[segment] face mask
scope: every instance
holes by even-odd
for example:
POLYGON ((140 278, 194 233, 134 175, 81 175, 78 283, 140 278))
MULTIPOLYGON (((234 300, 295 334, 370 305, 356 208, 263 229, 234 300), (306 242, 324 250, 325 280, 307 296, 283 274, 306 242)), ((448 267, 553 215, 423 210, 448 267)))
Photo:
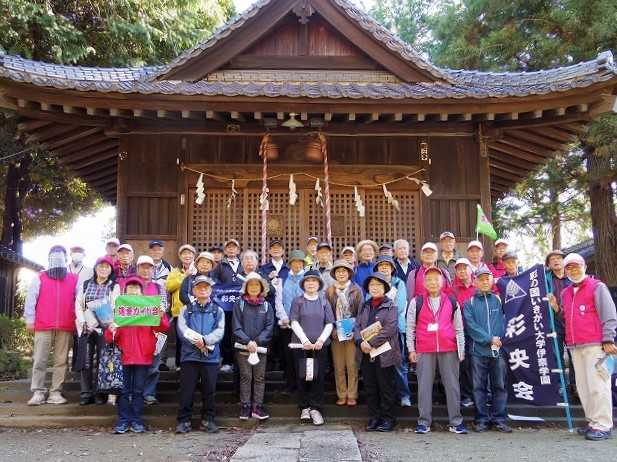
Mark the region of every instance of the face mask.
POLYGON ((72 253, 71 254, 71 259, 74 264, 77 265, 81 264, 84 258, 84 254, 80 252, 74 252, 72 253))
POLYGON ((584 272, 579 278, 575 279, 569 276, 568 277, 569 280, 576 284, 578 284, 583 281, 586 277, 587 276, 584 272))
POLYGON ((64 253, 62 252, 52 252, 51 254, 50 252, 48 259, 49 265, 49 269, 60 268, 65 268, 66 266, 66 257, 64 253))

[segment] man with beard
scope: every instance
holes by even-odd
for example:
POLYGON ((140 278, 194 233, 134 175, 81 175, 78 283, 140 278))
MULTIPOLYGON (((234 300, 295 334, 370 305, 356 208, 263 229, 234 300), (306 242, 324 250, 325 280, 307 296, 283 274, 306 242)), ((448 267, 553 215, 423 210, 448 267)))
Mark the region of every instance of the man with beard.
POLYGON ((31 384, 32 398, 28 401, 28 405, 55 404, 64 404, 68 401, 63 397, 62 392, 68 365, 68 350, 73 338, 73 333, 75 329, 75 303, 77 280, 77 275, 67 272, 67 255, 64 247, 55 244, 50 250, 48 257, 48 270, 40 273, 32 281, 27 294, 24 310, 24 314, 27 330, 34 333, 33 367, 31 384), (51 386, 48 398, 45 383, 49 355, 53 349, 54 362, 51 386))

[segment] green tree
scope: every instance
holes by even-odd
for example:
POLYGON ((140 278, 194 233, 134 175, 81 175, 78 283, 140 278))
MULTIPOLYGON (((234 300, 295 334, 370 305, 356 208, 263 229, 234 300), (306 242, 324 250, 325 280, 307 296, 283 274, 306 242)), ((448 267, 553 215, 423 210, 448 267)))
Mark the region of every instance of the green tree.
POLYGON ((421 49, 426 45, 431 34, 430 27, 428 20, 431 8, 438 8, 441 1, 417 0, 377 0, 369 12, 376 20, 395 33, 404 40, 412 44, 421 49))
MULTIPOLYGON (((95 66, 138 66, 164 63, 208 36, 218 26, 235 13, 232 0, 0 0, 0 51, 43 61, 95 66)), ((0 118, 0 190, 3 218, 2 243, 20 251, 22 238, 38 234, 59 231, 80 215, 92 211, 101 206, 101 198, 85 184, 59 165, 50 154, 35 147, 26 146, 16 138, 16 121, 14 117, 4 116, 0 118)))
MULTIPOLYGON (((617 50, 617 3, 613 0, 464 0, 446 2, 442 9, 428 18, 432 35, 431 43, 427 47, 434 62, 445 67, 490 70, 530 71, 592 59, 602 50, 617 50)), ((607 115, 590 124, 588 135, 582 135, 578 146, 566 154, 568 172, 559 172, 573 178, 578 175, 573 195, 588 195, 599 276, 612 285, 617 285, 617 221, 614 190, 617 136, 617 116, 607 115)), ((514 192, 530 211, 525 219, 553 223, 556 232, 561 219, 583 213, 578 200, 539 205, 533 200, 550 198, 559 199, 571 189, 571 185, 563 185, 544 167, 514 192), (532 188, 530 192, 524 191, 524 187, 532 188)))

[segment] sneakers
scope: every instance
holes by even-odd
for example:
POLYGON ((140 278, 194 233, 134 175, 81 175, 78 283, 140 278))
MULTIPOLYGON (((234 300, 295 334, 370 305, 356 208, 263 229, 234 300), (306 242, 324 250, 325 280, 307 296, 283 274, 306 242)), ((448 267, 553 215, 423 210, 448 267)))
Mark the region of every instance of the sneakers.
POLYGON ((426 426, 427 425, 418 424, 415 429, 415 433, 418 434, 426 434, 430 432, 430 427, 426 426))
POLYGON ((158 401, 156 397, 151 395, 144 397, 144 404, 149 405, 153 405, 158 404, 158 401))
POLYGON ((168 371, 170 370, 166 363, 161 363, 159 366, 159 371, 168 371))
POLYGON ((379 432, 391 432, 393 431, 396 424, 396 422, 392 419, 385 419, 377 428, 378 433, 379 432))
POLYGON ((95 401, 94 397, 90 396, 84 396, 80 398, 79 404, 80 406, 84 406, 89 405, 94 403, 95 401))
POLYGON ((192 428, 191 422, 189 421, 185 421, 177 424, 175 432, 178 434, 183 434, 191 432, 192 428))
POLYGON ((310 417, 314 425, 319 426, 324 424, 324 419, 320 411, 319 411, 315 409, 311 409, 310 412, 310 417))
POLYGON ((107 403, 107 398, 106 396, 101 394, 96 394, 98 395, 95 395, 94 401, 96 405, 103 405, 107 403))
POLYGON ((266 410, 262 405, 257 405, 253 407, 252 414, 251 414, 253 418, 255 418, 259 420, 265 420, 269 418, 270 416, 266 410))
POLYGON ((405 397, 401 399, 401 403, 400 403, 402 407, 411 407, 411 401, 409 397, 405 397))
POLYGON ((345 398, 340 398, 336 401, 336 405, 339 406, 343 406, 347 404, 347 399, 345 398))
POLYGON ((117 395, 111 394, 108 397, 107 403, 113 406, 117 405, 116 404, 117 399, 117 395))
POLYGON ((145 427, 143 424, 139 423, 131 423, 130 426, 130 431, 134 433, 144 433, 145 431, 145 427))
POLYGON ((250 404, 242 404, 241 406, 240 417, 239 415, 240 420, 248 420, 251 416, 251 408, 250 404))
POLYGON ((603 431, 591 428, 590 429, 587 433, 586 432, 585 439, 592 441, 597 441, 606 440, 610 438, 611 438, 611 431, 603 431))
POLYGON ((495 423, 494 426, 494 428, 498 431, 502 433, 512 433, 512 428, 504 423, 495 423))
POLYGON ((489 426, 485 423, 476 423, 473 428, 475 429, 473 430, 479 433, 486 432, 489 430, 489 426))
POLYGON ((381 425, 381 423, 379 419, 370 419, 367 425, 365 430, 368 432, 370 432, 377 431, 379 426, 381 425))
POLYGON ((460 424, 455 426, 451 425, 448 428, 449 432, 451 432, 457 434, 467 434, 468 432, 466 428, 463 423, 460 424))
POLYGON ((302 409, 300 418, 301 422, 306 422, 311 421, 311 417, 310 413, 311 409, 309 408, 306 408, 302 409))
POLYGON ((461 406, 465 407, 466 408, 473 407, 474 405, 474 403, 472 399, 467 397, 468 398, 464 398, 461 402, 461 406))
POLYGON ((29 401, 26 403, 30 406, 36 406, 40 405, 45 404, 46 400, 46 397, 44 392, 40 391, 34 391, 33 395, 29 401))
POLYGON ((352 407, 356 406, 357 405, 357 401, 356 399, 348 398, 347 401, 347 406, 352 407))
POLYGON ((128 432, 129 430, 129 425, 126 423, 120 423, 115 426, 113 432, 116 434, 124 434, 128 432))
POLYGON ((60 405, 65 404, 68 402, 66 398, 64 398, 60 392, 56 391, 55 392, 51 392, 46 402, 47 404, 51 404, 60 405))
POLYGON ((206 420, 207 419, 202 419, 200 425, 200 430, 205 431, 208 433, 218 433, 219 429, 214 420, 214 417, 210 417, 206 420))
POLYGON ((591 431, 591 427, 588 425, 584 427, 580 427, 576 430, 579 435, 584 436, 590 431, 591 431))

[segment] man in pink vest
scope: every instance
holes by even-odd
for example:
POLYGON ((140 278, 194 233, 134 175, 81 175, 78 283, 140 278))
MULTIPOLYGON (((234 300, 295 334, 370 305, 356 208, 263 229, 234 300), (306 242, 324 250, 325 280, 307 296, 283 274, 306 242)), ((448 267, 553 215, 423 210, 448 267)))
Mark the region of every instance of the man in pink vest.
POLYGON ((598 280, 586 275, 586 265, 583 257, 575 253, 571 253, 564 259, 565 275, 574 283, 561 292, 561 307, 555 303, 555 298, 551 297, 551 305, 556 312, 563 308, 566 332, 566 345, 571 350, 578 393, 588 423, 586 427, 578 429, 578 433, 593 441, 604 440, 610 438, 613 423, 610 372, 602 371, 602 366, 609 355, 617 355, 617 347, 614 342, 617 326, 617 315, 615 306, 607 286, 598 280))
POLYGON ((25 302, 24 317, 28 331, 34 333, 33 367, 31 384, 32 398, 28 401, 28 405, 55 404, 64 404, 68 401, 62 396, 62 389, 67 371, 69 346, 72 344, 75 327, 75 307, 76 289, 78 276, 67 272, 67 254, 64 247, 57 245, 51 248, 48 257, 49 264, 47 270, 34 277, 29 287, 25 302), (48 398, 45 382, 49 354, 53 349, 54 355, 54 362, 51 386, 48 398))
POLYGON ((440 376, 445 389, 449 419, 449 431, 458 434, 467 434, 460 410, 459 363, 464 360, 465 350, 464 331, 461 310, 456 300, 443 291, 445 277, 439 268, 431 267, 424 272, 424 286, 426 290, 426 296, 417 296, 409 301, 407 316, 407 343, 410 363, 417 363, 416 371, 418 382, 418 399, 419 417, 415 432, 422 434, 430 432, 432 417, 432 392, 436 368, 439 367, 440 376))

